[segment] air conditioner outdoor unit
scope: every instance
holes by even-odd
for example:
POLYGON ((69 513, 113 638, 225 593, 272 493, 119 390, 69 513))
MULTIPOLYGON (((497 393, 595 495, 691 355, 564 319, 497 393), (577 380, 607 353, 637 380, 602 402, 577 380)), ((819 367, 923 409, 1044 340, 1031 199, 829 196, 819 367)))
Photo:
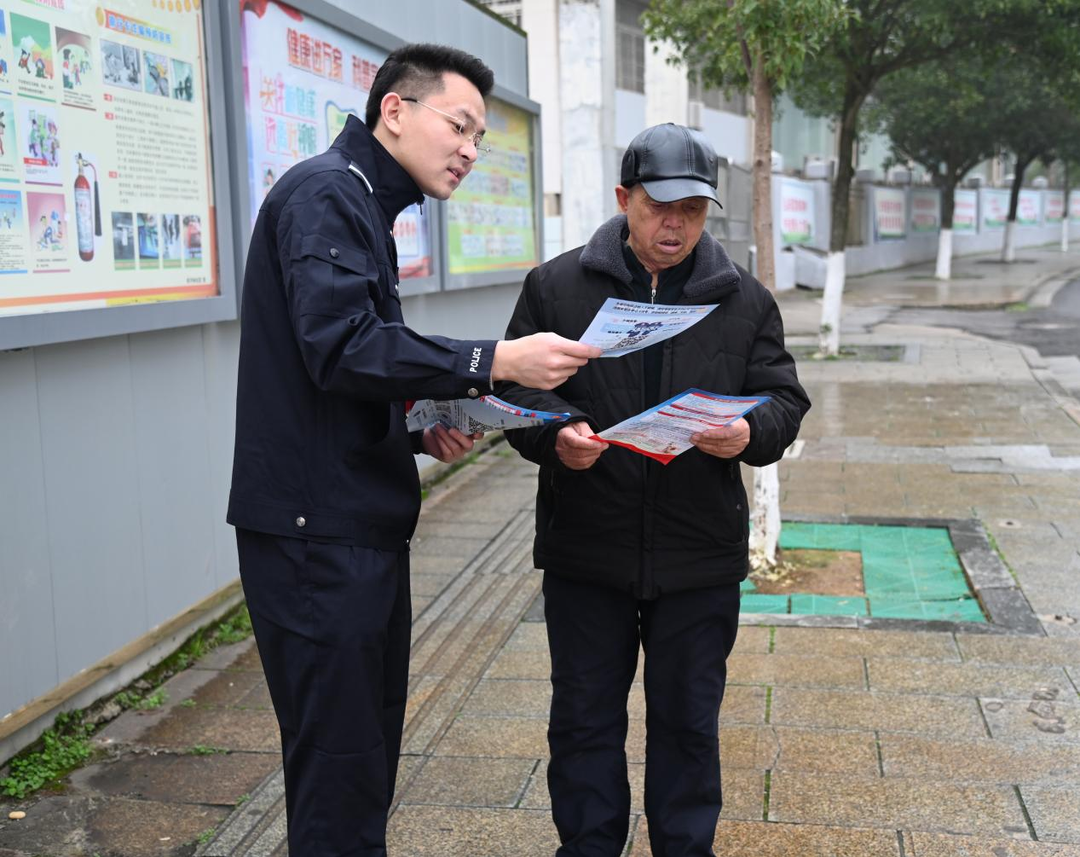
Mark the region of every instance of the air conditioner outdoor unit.
POLYGON ((703 130, 703 114, 704 106, 702 102, 697 100, 689 100, 687 110, 687 122, 688 126, 699 130, 703 130))
POLYGON ((983 186, 985 179, 983 175, 974 175, 968 177, 964 182, 964 186, 967 188, 977 189, 983 186))
POLYGON ((816 158, 808 158, 804 163, 803 174, 806 179, 822 179, 831 180, 834 174, 835 166, 832 160, 824 160, 816 158))

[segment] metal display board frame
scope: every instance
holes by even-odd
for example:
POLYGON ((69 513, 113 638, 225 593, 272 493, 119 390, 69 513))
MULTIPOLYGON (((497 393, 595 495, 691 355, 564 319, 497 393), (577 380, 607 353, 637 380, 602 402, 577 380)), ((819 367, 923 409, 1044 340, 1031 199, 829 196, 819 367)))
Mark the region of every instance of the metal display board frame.
POLYGON ((214 11, 220 4, 204 3, 201 11, 206 50, 207 111, 210 130, 209 150, 212 202, 214 208, 218 294, 214 296, 109 307, 22 313, 0 317, 0 352, 58 343, 166 329, 235 319, 237 315, 236 268, 228 262, 236 257, 234 240, 233 173, 227 132, 227 116, 232 106, 229 97, 209 82, 226 79, 225 45, 219 16, 214 11))

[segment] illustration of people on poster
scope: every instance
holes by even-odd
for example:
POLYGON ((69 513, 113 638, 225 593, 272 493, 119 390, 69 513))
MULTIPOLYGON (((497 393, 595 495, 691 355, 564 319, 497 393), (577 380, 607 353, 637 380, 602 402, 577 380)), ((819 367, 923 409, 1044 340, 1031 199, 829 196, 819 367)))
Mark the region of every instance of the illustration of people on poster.
POLYGON ((113 252, 115 270, 133 270, 135 266, 135 231, 133 214, 127 212, 112 212, 113 252))
POLYGON ((6 16, 0 10, 0 87, 6 90, 10 87, 11 53, 11 44, 8 35, 6 16))
POLYGON ((20 101, 18 105, 19 121, 19 131, 18 136, 21 141, 23 168, 27 182, 50 184, 61 184, 61 176, 59 167, 60 149, 60 132, 56 109, 38 104, 32 101, 20 101))
POLYGON ((64 104, 77 107, 93 108, 93 65, 91 57, 91 42, 89 36, 60 27, 56 27, 57 52, 59 57, 62 85, 62 98, 64 104))
POLYGON ((155 213, 138 212, 136 220, 137 224, 139 267, 143 268, 150 267, 155 268, 160 266, 158 219, 155 213))
POLYGON ((183 222, 184 265, 188 267, 200 265, 202 260, 202 244, 201 221, 198 215, 184 215, 183 222))
POLYGON ((138 50, 129 46, 102 40, 102 57, 103 79, 105 83, 138 91, 141 87, 141 68, 138 50))
POLYGON ((194 85, 193 66, 189 63, 181 60, 173 59, 172 64, 173 75, 172 80, 173 84, 172 97, 182 101, 191 102, 194 96, 194 85))
POLYGON ((181 231, 179 214, 171 213, 162 215, 162 234, 161 241, 163 265, 166 268, 179 268, 182 264, 181 231))
POLYGON ((0 98, 0 180, 16 180, 18 175, 17 164, 16 123, 15 119, 14 102, 7 98, 0 98))
POLYGON ((68 261, 67 248, 69 244, 66 226, 66 204, 64 195, 60 193, 49 193, 27 192, 27 210, 34 267, 36 271, 57 271, 66 270, 68 261))
POLYGON ((169 75, 169 58, 161 54, 148 51, 143 51, 143 57, 145 73, 144 80, 146 92, 168 98, 171 94, 169 75))
MULTIPOLYGON (((277 0, 260 3, 241 2, 242 49, 246 81, 246 111, 248 132, 250 221, 253 226, 263 200, 273 185, 290 166, 328 149, 351 114, 362 118, 369 90, 386 52, 289 7, 286 12, 277 0)), ((427 211, 412 205, 399 216, 396 227, 400 278, 425 277, 434 273, 431 224, 427 211)))
POLYGON ((50 25, 46 22, 11 12, 10 17, 13 54, 18 59, 14 73, 17 94, 26 96, 51 99, 52 91, 53 65, 54 61, 50 25))
POLYGON ((23 215, 22 195, 19 191, 7 190, 0 190, 0 274, 27 274, 27 254, 25 225, 23 215))

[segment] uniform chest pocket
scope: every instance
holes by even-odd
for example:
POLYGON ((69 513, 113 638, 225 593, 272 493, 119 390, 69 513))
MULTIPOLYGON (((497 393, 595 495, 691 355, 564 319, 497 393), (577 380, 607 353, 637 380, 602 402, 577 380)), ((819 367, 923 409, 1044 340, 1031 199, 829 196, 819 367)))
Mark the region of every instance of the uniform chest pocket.
POLYGON ((319 309, 342 315, 347 315, 365 311, 373 312, 383 299, 379 283, 379 269, 370 251, 356 247, 322 235, 307 235, 301 241, 301 252, 304 266, 316 281, 309 284, 313 291, 321 295, 325 304, 319 309))

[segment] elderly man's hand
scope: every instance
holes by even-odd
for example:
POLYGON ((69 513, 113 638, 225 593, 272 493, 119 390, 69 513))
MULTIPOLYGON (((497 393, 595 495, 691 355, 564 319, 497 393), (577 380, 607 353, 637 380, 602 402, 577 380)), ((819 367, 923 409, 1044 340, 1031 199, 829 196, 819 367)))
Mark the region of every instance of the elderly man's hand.
POLYGON ((442 462, 449 463, 464 457, 474 447, 474 441, 482 438, 484 433, 477 433, 467 436, 455 428, 448 429, 439 423, 424 431, 421 444, 424 452, 442 462))
POLYGON ((736 457, 747 447, 750 437, 750 428, 748 422, 741 418, 728 425, 692 435, 690 440, 697 448, 706 453, 720 458, 727 459, 736 457))
POLYGON ((602 452, 608 448, 608 444, 591 438, 594 432, 587 422, 579 421, 564 427, 558 432, 555 448, 559 460, 567 467, 574 470, 586 470, 594 464, 602 452))

